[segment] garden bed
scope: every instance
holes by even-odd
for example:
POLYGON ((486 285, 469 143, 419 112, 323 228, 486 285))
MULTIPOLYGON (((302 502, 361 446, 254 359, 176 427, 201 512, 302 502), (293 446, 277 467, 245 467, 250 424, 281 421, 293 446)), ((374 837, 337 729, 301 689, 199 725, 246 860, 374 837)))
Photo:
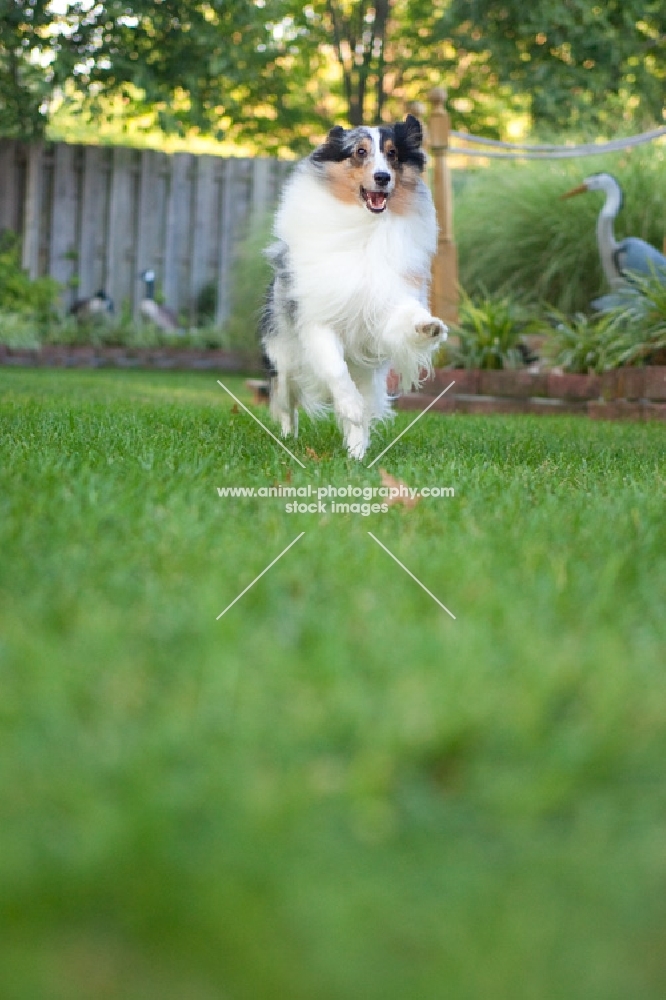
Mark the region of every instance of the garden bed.
POLYGON ((68 345, 44 345, 37 349, 0 347, 0 364, 24 367, 119 368, 232 371, 237 372, 259 371, 262 366, 256 354, 235 352, 215 348, 205 349, 165 347, 140 348, 120 346, 68 345))
MULTIPOLYGON (((431 407, 440 412, 482 413, 580 414, 596 419, 666 420, 666 366, 647 366, 642 368, 628 367, 597 375, 501 370, 437 369, 419 392, 407 393, 396 400, 396 408, 403 410, 421 410, 454 380, 454 386, 431 407)), ((56 344, 35 349, 0 347, 0 365, 25 367, 110 368, 244 372, 261 372, 261 364, 256 355, 217 349, 72 345, 56 344)), ((253 382, 251 387, 256 403, 265 402, 264 382, 253 382)))

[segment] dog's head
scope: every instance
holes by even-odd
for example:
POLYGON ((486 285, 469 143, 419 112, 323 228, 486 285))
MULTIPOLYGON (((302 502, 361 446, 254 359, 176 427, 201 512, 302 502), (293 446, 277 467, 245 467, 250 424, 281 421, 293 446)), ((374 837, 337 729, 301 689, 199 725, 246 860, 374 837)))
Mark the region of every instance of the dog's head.
POLYGON ((310 160, 328 179, 336 196, 348 203, 358 203, 377 216, 385 211, 392 199, 396 202, 400 189, 413 189, 419 174, 423 171, 426 159, 422 147, 423 135, 420 122, 411 114, 404 121, 391 126, 359 127, 349 130, 337 126, 330 131, 325 142, 311 154, 310 160))

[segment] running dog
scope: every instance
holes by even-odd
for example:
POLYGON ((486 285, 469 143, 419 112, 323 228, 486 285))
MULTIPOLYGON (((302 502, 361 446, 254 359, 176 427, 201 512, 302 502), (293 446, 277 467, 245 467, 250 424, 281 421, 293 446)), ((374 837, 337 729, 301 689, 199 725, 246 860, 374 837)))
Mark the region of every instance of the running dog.
POLYGON ((283 436, 298 434, 298 407, 315 416, 332 408, 342 429, 349 456, 361 460, 367 450, 372 422, 387 417, 391 407, 385 378, 392 367, 407 389, 429 370, 433 351, 446 339, 447 326, 428 310, 428 293, 431 259, 437 247, 437 222, 431 195, 422 178, 425 162, 421 124, 410 114, 405 121, 389 126, 332 129, 324 143, 296 167, 285 187, 274 225, 275 242, 266 250, 274 271, 262 323, 262 344, 271 371, 271 415, 280 422, 283 436))

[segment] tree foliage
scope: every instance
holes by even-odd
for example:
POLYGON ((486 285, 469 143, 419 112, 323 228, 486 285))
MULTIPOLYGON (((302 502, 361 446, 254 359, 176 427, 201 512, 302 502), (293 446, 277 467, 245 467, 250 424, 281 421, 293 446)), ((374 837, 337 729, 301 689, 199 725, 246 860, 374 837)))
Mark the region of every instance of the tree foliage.
POLYGON ((666 7, 661 0, 610 0, 591 4, 589 0, 536 0, 528 5, 520 0, 452 0, 438 28, 438 35, 451 38, 460 56, 469 52, 482 55, 499 81, 510 85, 514 92, 530 95, 531 112, 534 123, 557 129, 572 127, 605 128, 624 122, 626 126, 647 125, 662 121, 666 72, 666 7))
POLYGON ((54 20, 49 0, 28 0, 24 3, 13 0, 0 0, 0 134, 11 137, 33 138, 42 135, 46 121, 43 104, 50 98, 55 79, 53 63, 59 54, 58 38, 49 32, 54 20))
POLYGON ((341 0, 325 0, 311 5, 310 16, 313 23, 310 28, 311 33, 318 28, 319 44, 326 45, 327 39, 331 39, 334 53, 340 69, 348 120, 351 125, 357 126, 368 120, 367 100, 372 85, 375 93, 375 103, 372 118, 380 121, 384 103, 384 72, 386 64, 386 51, 389 22, 395 5, 393 0, 376 0, 375 4, 364 0, 356 2, 341 0))
POLYGON ((103 114, 104 98, 120 95, 134 115, 151 111, 164 131, 184 133, 191 129, 273 151, 288 145, 299 152, 335 121, 372 122, 403 114, 405 104, 436 84, 447 85, 454 124, 485 134, 500 134, 505 117, 518 109, 529 110, 536 125, 553 129, 576 127, 584 131, 624 121, 627 127, 661 121, 666 73, 666 8, 661 0, 612 0, 596 7, 587 0, 537 0, 529 6, 517 0, 312 0, 305 4, 290 0, 79 0, 55 5, 47 0, 0 0, 0 129, 4 135, 34 136, 43 132, 47 103, 63 84, 75 89, 95 116, 103 114))
POLYGON ((68 43, 81 57, 74 76, 77 86, 95 95, 125 93, 135 104, 140 93, 144 107, 157 107, 161 127, 167 131, 182 131, 192 127, 222 137, 228 133, 244 139, 262 137, 279 142, 278 132, 289 128, 297 137, 300 123, 307 120, 311 128, 320 116, 307 81, 316 74, 316 56, 300 50, 292 24, 285 20, 284 0, 204 0, 162 0, 154 4, 143 0, 114 0, 110 3, 97 3, 82 16, 68 43))

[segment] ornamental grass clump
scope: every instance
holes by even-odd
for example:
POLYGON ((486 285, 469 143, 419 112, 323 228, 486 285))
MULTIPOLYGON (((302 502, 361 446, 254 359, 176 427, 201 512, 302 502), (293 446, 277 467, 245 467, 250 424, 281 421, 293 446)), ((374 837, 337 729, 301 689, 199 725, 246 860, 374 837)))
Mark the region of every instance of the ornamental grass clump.
POLYGON ((513 293, 536 304, 545 302, 567 315, 588 310, 592 300, 607 290, 600 263, 596 237, 596 221, 604 200, 598 192, 566 202, 560 196, 594 172, 607 171, 616 176, 623 190, 624 201, 616 223, 616 237, 636 236, 661 249, 666 226, 666 188, 663 179, 666 168, 666 148, 655 145, 626 152, 567 160, 518 162, 485 167, 469 178, 455 202, 455 235, 459 254, 461 283, 472 296, 484 289, 493 294, 513 293))

